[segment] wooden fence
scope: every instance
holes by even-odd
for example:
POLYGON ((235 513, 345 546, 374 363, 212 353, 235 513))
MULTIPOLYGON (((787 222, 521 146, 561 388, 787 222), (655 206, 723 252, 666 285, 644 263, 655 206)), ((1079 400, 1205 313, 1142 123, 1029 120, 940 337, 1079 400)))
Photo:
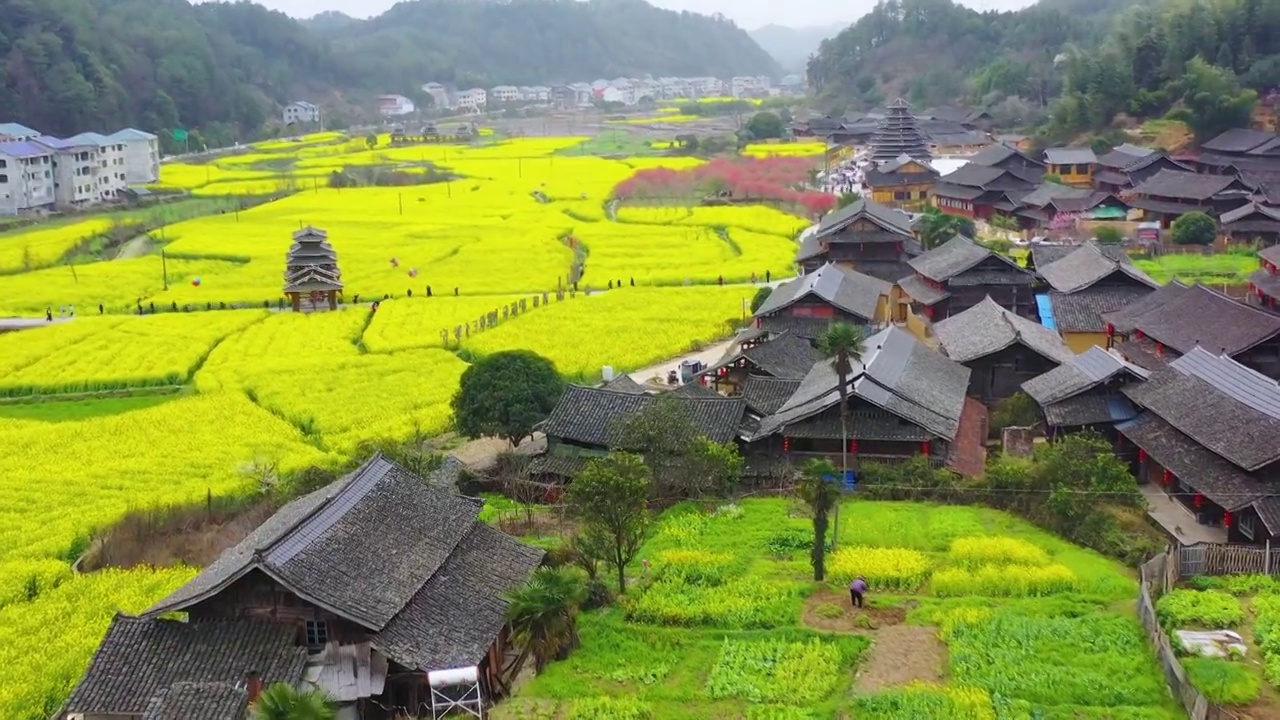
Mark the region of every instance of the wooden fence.
POLYGON ((1273 548, 1269 540, 1264 546, 1208 543, 1200 543, 1178 547, 1170 551, 1169 557, 1177 566, 1178 572, 1177 577, 1189 577, 1197 575, 1256 574, 1280 575, 1280 548, 1273 548))
POLYGON ((1155 602, 1176 583, 1180 576, 1181 561, 1179 549, 1175 548, 1153 558, 1140 567, 1141 578, 1138 613, 1143 626, 1156 650, 1157 656, 1170 689, 1183 706, 1190 720, 1240 720, 1240 716, 1218 705, 1209 702, 1205 696, 1192 686, 1168 636, 1160 626, 1155 610, 1155 602))

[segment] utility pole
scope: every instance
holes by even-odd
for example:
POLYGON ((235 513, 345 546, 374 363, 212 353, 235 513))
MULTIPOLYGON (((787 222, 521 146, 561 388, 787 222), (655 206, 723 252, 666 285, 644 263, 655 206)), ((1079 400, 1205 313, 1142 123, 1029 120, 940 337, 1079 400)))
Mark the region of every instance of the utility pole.
POLYGON ((163 288, 166 292, 169 288, 167 278, 167 257, 166 253, 162 248, 161 252, 162 264, 162 272, 163 288))

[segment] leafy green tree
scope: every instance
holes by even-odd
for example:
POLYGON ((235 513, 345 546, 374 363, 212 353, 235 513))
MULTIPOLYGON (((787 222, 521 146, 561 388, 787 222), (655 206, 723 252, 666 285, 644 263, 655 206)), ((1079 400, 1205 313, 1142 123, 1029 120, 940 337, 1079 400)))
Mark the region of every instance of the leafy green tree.
POLYGON ((1126 505, 1138 505, 1141 497, 1134 478, 1123 461, 1117 458, 1110 444, 1096 433, 1087 432, 1069 435, 1055 442, 1038 446, 1032 472, 1034 487, 1047 493, 1044 505, 1064 527, 1079 522, 1094 512, 1099 502, 1126 505))
POLYGON ((451 405, 458 430, 469 437, 489 436, 505 438, 514 444, 531 435, 535 424, 546 418, 554 408, 563 391, 564 384, 551 361, 527 350, 512 350, 492 354, 476 362, 463 373, 458 390, 452 399, 451 405))
POLYGON ((750 304, 750 309, 753 314, 759 310, 767 301, 771 295, 773 290, 771 287, 766 286, 758 289, 754 295, 750 304))
POLYGON ((586 596, 586 589, 580 578, 563 568, 541 567, 536 570, 526 584, 511 592, 507 598, 506 620, 511 624, 514 642, 521 650, 517 667, 531 654, 534 659, 536 673, 541 674, 549 662, 575 646, 578 638, 576 624, 579 608, 586 596))
POLYGON ((1231 128, 1250 127, 1252 112, 1257 100, 1257 93, 1252 90, 1241 90, 1239 83, 1233 72, 1209 64, 1199 57, 1194 57, 1186 63, 1186 70, 1181 81, 1183 103, 1190 113, 1189 124, 1198 140, 1205 141, 1231 128))
POLYGON ((718 444, 706 438, 704 431, 692 420, 687 403, 675 396, 661 395, 650 401, 638 412, 619 418, 610 429, 612 450, 639 453, 654 477, 653 490, 657 497, 697 496, 723 494, 739 477, 743 461, 734 443, 718 444))
POLYGON ((566 500, 585 531, 603 539, 604 557, 599 559, 616 571, 619 594, 626 591, 625 567, 635 558, 651 527, 651 516, 647 504, 650 492, 650 472, 639 455, 612 451, 608 456, 591 460, 574 478, 565 495, 566 500))
POLYGON ((254 720, 336 720, 336 709, 324 693, 317 688, 297 689, 286 683, 274 683, 263 690, 260 696, 251 706, 251 715, 254 720))
POLYGON ((757 113, 748 121, 746 128, 755 139, 781 138, 785 130, 785 126, 779 115, 772 112, 765 111, 757 113))
POLYGON ((837 472, 830 460, 814 458, 808 461, 801 470, 796 486, 796 494, 810 509, 813 525, 814 535, 810 558, 814 573, 814 580, 821 583, 825 578, 825 558, 826 538, 830 516, 838 507, 841 491, 839 482, 826 479, 836 476, 837 472))
POLYGON ((1103 225, 1096 228, 1094 236, 1099 243, 1105 245, 1118 245, 1122 244, 1125 238, 1124 232, 1115 226, 1109 225, 1103 225))
POLYGON ((862 199, 861 193, 852 192, 848 192, 840 195, 837 199, 837 209, 841 209, 849 206, 857 202, 862 199))
POLYGON ((947 213, 933 206, 927 208, 919 222, 921 240, 927 248, 933 248, 949 240, 957 234, 972 238, 977 232, 974 223, 971 219, 947 213))
POLYGON ((1173 223, 1171 229, 1171 236, 1174 243, 1182 245, 1209 245, 1214 241, 1217 235, 1217 226, 1214 220, 1204 212, 1191 212, 1178 217, 1173 223))

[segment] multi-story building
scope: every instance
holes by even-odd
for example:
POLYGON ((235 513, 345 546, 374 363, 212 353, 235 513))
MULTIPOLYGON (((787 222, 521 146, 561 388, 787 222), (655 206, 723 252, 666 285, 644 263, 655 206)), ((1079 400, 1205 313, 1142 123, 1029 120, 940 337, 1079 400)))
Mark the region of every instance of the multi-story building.
POLYGON ((318 106, 306 101, 297 101, 286 106, 283 111, 283 122, 287 125, 309 123, 321 123, 321 112, 318 106))
POLYGON ((52 206, 54 202, 54 188, 52 151, 34 142, 20 141, 0 142, 0 215, 14 215, 40 207, 52 206))
POLYGON ((98 192, 103 200, 112 200, 120 197, 127 188, 127 181, 124 143, 95 132, 85 132, 67 139, 74 143, 95 145, 98 149, 96 166, 92 170, 91 175, 98 192))
POLYGON ((415 112, 416 108, 413 102, 407 97, 400 95, 383 95, 378 97, 378 109, 380 114, 385 117, 409 115, 415 112))
POLYGON ((126 128, 108 136, 108 140, 114 140, 123 146, 126 183, 130 185, 153 183, 159 179, 160 169, 160 151, 158 139, 156 135, 132 128, 126 128))
POLYGON ((518 87, 507 85, 493 87, 488 94, 488 101, 496 103, 507 103, 516 102, 521 99, 520 92, 518 87))
POLYGON ((421 90, 432 99, 432 104, 435 109, 450 109, 456 106, 451 99, 451 93, 443 84, 435 82, 428 82, 421 87, 421 90))
POLYGON ((99 146, 94 143, 65 140, 49 136, 38 136, 32 142, 51 151, 53 168, 55 205, 59 207, 76 207, 100 201, 103 197, 95 180, 95 168, 99 169, 100 153, 99 146))
POLYGON ((521 99, 525 102, 536 104, 545 104, 550 102, 551 88, 546 86, 520 87, 521 99))
POLYGON ((468 90, 459 92, 454 99, 454 106, 460 109, 482 110, 486 107, 488 100, 488 95, 487 91, 481 88, 473 88, 468 90))
POLYGON ((10 122, 0 122, 0 141, 30 141, 41 135, 39 132, 22 124, 10 122))

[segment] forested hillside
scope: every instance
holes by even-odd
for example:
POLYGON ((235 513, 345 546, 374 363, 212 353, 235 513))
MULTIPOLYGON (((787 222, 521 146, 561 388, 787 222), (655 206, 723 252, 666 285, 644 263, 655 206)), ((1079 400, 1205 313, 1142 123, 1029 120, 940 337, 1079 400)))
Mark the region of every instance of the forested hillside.
POLYGON ((428 80, 482 85, 539 83, 639 74, 726 75, 776 73, 778 65, 741 30, 727 20, 657 9, 640 0, 510 0, 427 0, 400 3, 381 17, 363 22, 331 13, 305 24, 251 2, 190 4, 186 0, 0 0, 0 120, 17 121, 57 134, 135 126, 145 129, 198 128, 221 141, 250 135, 286 101, 343 96, 360 100, 382 93, 412 94, 428 80))
POLYGON ((1045 0, 1018 12, 979 13, 946 0, 886 0, 851 27, 824 43, 808 68, 808 76, 824 108, 837 111, 872 107, 898 94, 921 106, 961 102, 986 107, 1003 123, 1043 128, 1047 137, 1059 140, 1112 126, 1119 117, 1158 118, 1168 113, 1187 122, 1200 137, 1216 134, 1221 128, 1248 124, 1257 96, 1280 86, 1280 0, 1226 0, 1210 3, 1199 0, 1045 0))

